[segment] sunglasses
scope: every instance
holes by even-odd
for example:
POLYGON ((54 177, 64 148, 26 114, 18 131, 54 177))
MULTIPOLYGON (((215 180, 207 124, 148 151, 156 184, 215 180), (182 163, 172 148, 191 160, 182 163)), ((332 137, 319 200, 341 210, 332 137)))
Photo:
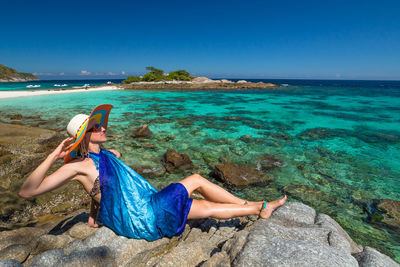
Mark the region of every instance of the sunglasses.
POLYGON ((101 131, 102 127, 103 126, 98 123, 97 123, 90 129, 86 131, 89 132, 93 132, 93 131, 97 132, 101 131))

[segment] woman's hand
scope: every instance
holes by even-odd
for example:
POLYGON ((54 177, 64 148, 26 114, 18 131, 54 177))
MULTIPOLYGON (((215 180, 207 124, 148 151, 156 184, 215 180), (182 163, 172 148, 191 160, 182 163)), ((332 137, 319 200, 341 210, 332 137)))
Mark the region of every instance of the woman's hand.
POLYGON ((66 154, 68 150, 69 149, 71 148, 73 144, 69 144, 73 139, 73 137, 69 137, 65 139, 59 144, 59 146, 50 154, 57 159, 63 159, 66 154))

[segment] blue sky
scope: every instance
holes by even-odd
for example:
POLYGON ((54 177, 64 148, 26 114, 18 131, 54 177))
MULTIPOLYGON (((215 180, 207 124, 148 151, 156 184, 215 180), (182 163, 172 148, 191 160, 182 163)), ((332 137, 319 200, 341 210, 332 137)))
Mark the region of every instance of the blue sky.
POLYGON ((24 72, 36 73, 41 79, 78 78, 120 78, 146 73, 145 66, 153 66, 168 71, 185 69, 197 76, 239 78, 363 79, 400 79, 400 1, 350 1, 297 1, 235 1, 150 1, 53 1, 5 1, 1 4, 0 15, 2 26, 0 37, 0 63, 24 72))

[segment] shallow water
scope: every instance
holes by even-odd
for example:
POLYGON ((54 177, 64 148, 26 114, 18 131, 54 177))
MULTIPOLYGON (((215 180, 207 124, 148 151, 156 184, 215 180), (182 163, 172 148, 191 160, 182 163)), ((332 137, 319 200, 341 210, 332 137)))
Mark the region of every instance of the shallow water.
MULTIPOLYGON (((181 153, 187 153, 195 164, 195 171, 207 177, 212 168, 221 158, 242 164, 256 165, 262 154, 269 153, 283 160, 283 165, 273 170, 266 170, 276 179, 268 186, 250 186, 244 189, 226 188, 240 197, 257 200, 277 198, 286 192, 292 200, 299 200, 314 207, 317 211, 328 214, 338 221, 350 234, 357 243, 374 247, 400 261, 400 235, 369 222, 367 210, 378 199, 400 200, 400 88, 332 86, 325 86, 306 86, 277 90, 199 91, 190 92, 122 91, 88 92, 0 100, 0 114, 39 115, 48 121, 40 127, 53 128, 64 127, 72 116, 78 113, 89 113, 95 105, 109 103, 115 106, 110 115, 107 147, 121 150, 124 161, 131 165, 161 166, 160 160, 167 149, 172 148, 181 153), (146 123, 154 134, 147 140, 138 140, 130 137, 131 132, 146 123), (155 149, 142 148, 143 142, 157 145, 155 149), (248 134, 253 138, 242 138, 248 134)), ((181 176, 167 174, 149 181, 159 189, 171 182, 180 181, 181 176)))

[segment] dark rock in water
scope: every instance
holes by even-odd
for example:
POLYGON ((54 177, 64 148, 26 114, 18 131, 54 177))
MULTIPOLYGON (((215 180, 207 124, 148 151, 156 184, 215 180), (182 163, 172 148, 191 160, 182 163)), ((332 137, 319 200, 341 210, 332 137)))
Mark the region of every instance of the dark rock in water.
POLYGON ((149 137, 152 133, 148 127, 147 123, 146 125, 145 123, 143 126, 138 129, 134 131, 133 131, 131 135, 136 138, 141 137, 149 137))
POLYGON ((156 149, 156 144, 153 144, 150 143, 146 144, 142 144, 141 147, 147 149, 153 149, 151 150, 156 149))
POLYGON ((336 204, 337 200, 333 197, 332 197, 320 190, 316 188, 313 188, 309 186, 300 184, 286 184, 282 189, 287 195, 299 200, 303 200, 306 204, 310 204, 322 201, 326 201, 332 203, 332 204, 336 204))
POLYGON ((9 115, 6 115, 6 117, 12 120, 20 120, 22 119, 22 115, 20 114, 13 114, 9 115))
POLYGON ((214 169, 211 175, 217 179, 226 183, 234 186, 241 187, 253 184, 268 183, 274 180, 273 178, 263 172, 248 166, 244 166, 232 163, 226 163, 224 164, 219 164, 215 165, 214 169))
POLYGON ((248 143, 252 142, 253 139, 251 135, 244 135, 240 137, 239 136, 239 140, 244 141, 242 142, 248 143))
POLYGON ((400 201, 397 201, 389 199, 382 199, 377 206, 378 210, 382 211, 383 219, 382 217, 382 222, 395 228, 400 232, 400 201))
POLYGON ((265 153, 260 156, 258 161, 257 164, 257 169, 261 169, 270 170, 274 169, 278 167, 282 167, 283 165, 283 161, 280 159, 271 154, 265 153))
POLYGON ((164 163, 166 170, 170 173, 171 173, 191 168, 193 168, 193 164, 188 155, 186 154, 181 154, 172 149, 168 149, 166 153, 164 155, 164 163))
POLYGON ((132 169, 145 178, 153 178, 165 174, 166 170, 163 166, 154 167, 150 166, 133 166, 132 169))
POLYGON ((304 131, 298 135, 301 139, 306 140, 313 141, 311 140, 326 139, 344 136, 342 135, 345 134, 345 130, 340 129, 320 128, 311 128, 313 129, 308 129, 304 131))

